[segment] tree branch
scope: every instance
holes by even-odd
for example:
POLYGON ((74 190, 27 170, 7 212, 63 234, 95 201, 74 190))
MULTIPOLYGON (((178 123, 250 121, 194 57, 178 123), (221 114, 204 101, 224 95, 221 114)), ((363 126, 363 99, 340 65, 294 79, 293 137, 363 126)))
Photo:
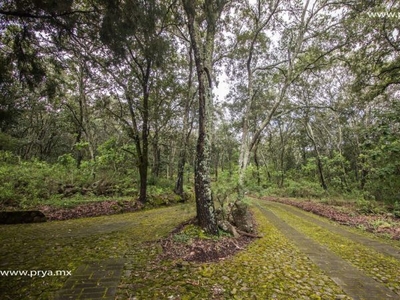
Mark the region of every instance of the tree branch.
POLYGON ((52 19, 58 17, 63 17, 75 14, 81 13, 85 14, 89 13, 93 13, 96 11, 92 10, 88 11, 79 10, 61 13, 59 14, 53 14, 47 15, 43 14, 43 15, 38 14, 34 14, 24 11, 11 11, 1 10, 0 8, 0 13, 1 15, 10 16, 21 18, 25 18, 44 19, 52 19))

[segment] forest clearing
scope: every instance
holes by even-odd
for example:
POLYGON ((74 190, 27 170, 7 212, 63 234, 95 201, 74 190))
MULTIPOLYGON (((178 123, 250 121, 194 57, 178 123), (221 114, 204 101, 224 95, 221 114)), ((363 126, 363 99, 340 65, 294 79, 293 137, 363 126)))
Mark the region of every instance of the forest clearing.
POLYGON ((19 0, 2 0, 0 4, 0 182, 1 298, 12 299, 393 299, 399 299, 400 181, 400 2, 395 0, 356 1, 312 0, 19 0))

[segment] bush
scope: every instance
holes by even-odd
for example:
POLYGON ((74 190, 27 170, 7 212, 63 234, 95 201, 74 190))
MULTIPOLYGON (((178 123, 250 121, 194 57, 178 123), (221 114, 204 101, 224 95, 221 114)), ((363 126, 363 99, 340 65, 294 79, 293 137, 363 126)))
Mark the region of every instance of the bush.
POLYGON ((400 218, 400 201, 397 201, 393 203, 391 207, 390 207, 394 216, 400 218))
POLYGON ((0 186, 0 202, 2 205, 15 206, 22 206, 20 207, 28 206, 39 201, 41 199, 48 199, 52 190, 49 186, 49 183, 54 189, 54 181, 51 180, 51 176, 54 176, 53 170, 47 163, 36 161, 16 163, 15 162, 9 163, 3 160, 0 166, 0 180, 2 183, 0 186))
MULTIPOLYGON (((0 151, 0 205, 7 206, 13 206, 23 208, 33 206, 42 203, 54 198, 58 201, 62 198, 74 197, 80 195, 105 195, 112 196, 123 195, 122 189, 129 185, 120 184, 121 180, 116 176, 108 175, 105 171, 94 178, 90 166, 86 169, 82 163, 82 168, 78 169, 74 158, 68 154, 59 157, 58 162, 52 165, 48 163, 36 160, 26 161, 20 161, 18 157, 12 155, 12 154, 0 151)), ((129 195, 133 192, 129 190, 129 195)))
POLYGON ((356 203, 357 205, 357 209, 360 213, 365 214, 377 214, 382 213, 385 211, 384 207, 377 202, 373 200, 358 199, 356 203))
POLYGON ((305 198, 317 198, 319 199, 326 195, 326 191, 316 182, 300 181, 299 182, 287 179, 284 187, 280 188, 276 187, 271 187, 266 190, 266 194, 284 197, 305 198))
MULTIPOLYGON (((34 207, 41 204, 49 203, 57 205, 69 202, 87 202, 89 197, 136 197, 138 193, 138 175, 136 169, 126 169, 122 172, 116 172, 114 168, 97 168, 96 173, 93 173, 95 162, 89 161, 83 161, 78 169, 77 162, 71 154, 65 154, 59 157, 56 163, 52 164, 37 160, 23 161, 18 157, 9 152, 0 151, 0 206, 12 206, 20 208, 34 207)), ((186 188, 183 198, 173 193, 174 181, 163 178, 149 178, 148 193, 149 204, 154 206, 165 205, 192 200, 194 194, 186 188)))

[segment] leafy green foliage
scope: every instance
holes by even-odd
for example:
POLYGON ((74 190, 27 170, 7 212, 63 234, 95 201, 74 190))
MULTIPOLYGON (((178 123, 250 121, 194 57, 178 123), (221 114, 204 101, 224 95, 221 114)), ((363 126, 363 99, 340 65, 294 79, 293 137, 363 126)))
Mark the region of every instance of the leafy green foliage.
POLYGON ((366 200, 362 198, 360 199, 358 199, 357 202, 358 209, 361 213, 366 214, 378 214, 383 212, 383 210, 382 206, 377 203, 376 201, 372 200, 366 200))
POLYGON ((195 16, 194 21, 203 32, 196 34, 200 57, 215 52, 208 59, 214 93, 218 88, 219 75, 226 71, 229 78, 229 101, 215 103, 214 111, 220 120, 214 123, 210 160, 215 180, 212 184, 214 198, 223 206, 234 200, 238 181, 237 166, 242 145, 253 144, 245 170, 243 188, 245 192, 307 198, 353 198, 363 211, 374 211, 375 201, 387 203, 396 215, 400 201, 400 150, 399 59, 397 54, 400 44, 397 19, 387 15, 370 15, 379 12, 398 12, 399 4, 395 1, 346 5, 342 3, 316 2, 313 11, 301 1, 278 2, 274 1, 239 2, 224 10, 225 1, 210 1, 210 8, 197 2, 139 1, 15 1, 1 1, 0 67, 0 151, 10 151, 14 155, 1 160, 0 202, 20 205, 56 198, 112 196, 134 197, 148 185, 148 195, 152 205, 178 202, 171 192, 179 158, 184 116, 186 125, 184 150, 187 154, 185 173, 189 182, 193 177, 196 134, 193 129, 200 127, 193 103, 197 96, 193 60, 187 58, 196 44, 182 42, 189 37, 184 11, 195 16), (220 17, 224 26, 211 26, 207 32, 204 26, 220 17), (210 67, 212 58, 217 58, 214 73, 210 67), (320 188, 321 176, 327 187, 327 192, 320 188), (209 41, 216 41, 212 47, 204 47, 209 41), (294 16, 286 19, 284 11, 294 16), (271 37, 275 34, 281 37, 278 41, 271 37), (214 38, 206 38, 213 31, 214 38))
POLYGON ((362 163, 362 168, 368 172, 368 181, 365 188, 370 192, 376 200, 385 201, 389 203, 393 203, 399 201, 400 179, 400 134, 399 130, 400 120, 399 115, 400 111, 400 107, 399 103, 393 103, 391 109, 383 112, 377 112, 377 115, 380 116, 380 122, 368 130, 368 139, 364 142, 360 156, 362 163))
MULTIPOLYGON (((49 204, 57 206, 72 206, 91 201, 99 201, 107 199, 106 197, 129 199, 136 198, 138 194, 138 188, 136 180, 137 174, 134 170, 118 165, 118 161, 108 160, 109 155, 115 156, 116 151, 103 152, 96 162, 84 161, 78 169, 75 158, 70 154, 61 155, 55 164, 52 164, 38 160, 24 161, 10 152, 0 151, 0 206, 26 208, 44 204, 49 204), (95 178, 92 172, 93 166, 98 170, 95 178), (122 172, 117 173, 115 168, 122 172)), ((163 205, 169 205, 184 201, 194 200, 191 190, 185 189, 183 198, 173 193, 173 181, 161 178, 149 185, 148 194, 149 206, 157 207, 163 205)), ((120 155, 131 155, 121 151, 120 155)))
POLYGON ((0 180, 2 183, 0 186, 0 202, 2 205, 26 207, 36 203, 41 199, 48 199, 52 192, 56 192, 57 187, 52 180, 58 174, 55 174, 50 166, 43 162, 38 161, 14 163, 7 163, 6 160, 17 159, 3 154, 0 164, 0 180))

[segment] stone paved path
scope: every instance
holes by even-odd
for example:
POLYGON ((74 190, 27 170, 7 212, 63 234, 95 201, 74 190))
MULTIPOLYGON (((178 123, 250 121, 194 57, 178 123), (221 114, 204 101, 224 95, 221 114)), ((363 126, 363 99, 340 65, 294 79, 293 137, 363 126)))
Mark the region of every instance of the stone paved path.
POLYGON ((29 276, 0 276, 0 300, 53 299, 57 300, 70 299, 115 299, 115 295, 126 260, 124 256, 126 251, 139 247, 141 243, 157 239, 167 234, 181 222, 193 217, 194 208, 191 203, 177 206, 124 214, 44 223, 9 225, 0 225, 0 270, 71 270, 72 276, 49 277, 29 276))
POLYGON ((282 208, 287 211, 293 214, 302 218, 310 221, 314 223, 318 226, 326 228, 330 231, 353 240, 356 240, 357 242, 384 254, 389 255, 400 260, 400 249, 380 242, 354 233, 347 230, 343 229, 343 227, 336 223, 330 223, 324 222, 314 217, 310 216, 310 214, 300 209, 291 206, 276 202, 269 201, 268 205, 282 208))
MULTIPOLYGON (((55 261, 60 260, 79 262, 73 269, 72 276, 65 279, 63 284, 56 289, 47 290, 43 284, 50 284, 45 279, 37 278, 18 279, 8 282, 0 276, 0 299, 52 299, 56 300, 87 299, 115 299, 122 274, 131 270, 125 270, 127 265, 132 265, 137 247, 142 243, 166 234, 176 225, 193 215, 193 208, 187 209, 182 206, 132 214, 41 224, 6 226, 0 226, 0 269, 31 268, 49 260, 55 261), (106 253, 105 258, 90 260, 90 254, 106 253), (43 290, 32 294, 29 289, 43 286, 43 290), (114 239, 110 244, 104 244, 104 239, 114 239), (106 248, 96 248, 98 243, 106 248), (83 261, 83 255, 81 251, 86 251, 83 261), (38 285, 33 285, 35 281, 39 281, 38 285), (131 255, 126 255, 128 248, 131 255), (66 248, 64 252, 57 251, 66 248)), ((336 234, 347 238, 393 259, 400 260, 400 245, 396 247, 353 233, 335 224, 322 221, 298 209, 282 204, 266 201, 253 201, 256 205, 273 225, 292 241, 299 250, 304 253, 338 285, 350 296, 355 299, 375 300, 400 299, 400 296, 358 268, 334 253, 324 245, 317 242, 290 225, 290 221, 279 214, 279 210, 285 211, 290 216, 295 216, 307 221, 316 230, 323 228, 336 234)))
POLYGON ((383 299, 400 299, 400 296, 396 294, 382 284, 376 281, 326 248, 306 236, 287 224, 285 221, 274 214, 271 208, 276 207, 283 208, 310 220, 314 223, 344 235, 349 235, 354 239, 372 245, 376 248, 382 248, 380 246, 393 254, 398 254, 395 248, 379 243, 349 232, 345 230, 307 216, 300 212, 286 205, 272 202, 266 202, 257 205, 272 224, 275 226, 297 245, 297 247, 304 253, 329 276, 350 296, 354 299, 369 299, 374 300, 383 299))
POLYGON ((55 296, 55 300, 82 299, 106 299, 111 300, 115 298, 116 291, 121 277, 125 261, 122 257, 115 259, 109 259, 99 262, 89 263, 79 266, 74 272, 75 275, 71 276, 65 283, 62 289, 57 292, 55 296))

